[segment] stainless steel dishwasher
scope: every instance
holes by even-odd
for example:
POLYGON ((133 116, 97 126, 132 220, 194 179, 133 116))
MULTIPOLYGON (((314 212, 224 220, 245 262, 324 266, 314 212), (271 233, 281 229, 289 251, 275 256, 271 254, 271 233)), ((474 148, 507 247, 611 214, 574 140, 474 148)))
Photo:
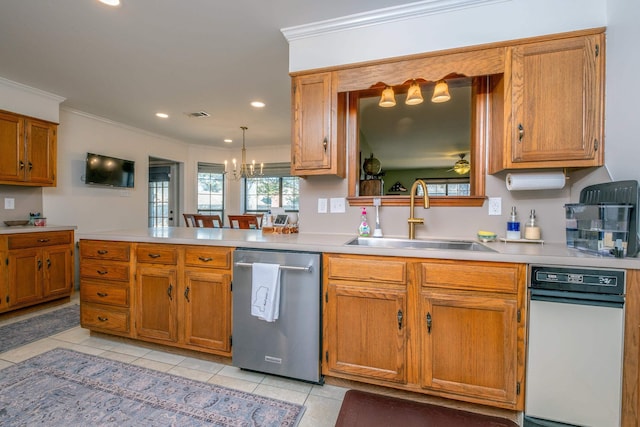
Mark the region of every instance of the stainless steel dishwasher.
POLYGON ((241 248, 234 251, 233 284, 233 316, 232 365, 240 368, 283 376, 321 384, 323 380, 320 369, 321 351, 321 332, 320 328, 321 296, 320 280, 321 258, 319 253, 246 249, 241 248), (252 293, 252 267, 254 263, 279 264, 280 273, 279 318, 273 322, 267 322, 251 315, 252 293))

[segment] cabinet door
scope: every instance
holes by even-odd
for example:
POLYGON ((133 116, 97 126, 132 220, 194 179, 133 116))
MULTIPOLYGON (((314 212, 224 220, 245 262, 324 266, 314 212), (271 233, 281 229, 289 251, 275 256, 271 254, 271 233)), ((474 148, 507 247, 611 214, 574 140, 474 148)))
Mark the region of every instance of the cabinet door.
POLYGON ((295 77, 293 81, 293 127, 292 172, 297 175, 322 174, 336 174, 344 177, 344 167, 337 158, 339 154, 338 142, 332 131, 332 125, 336 112, 333 97, 332 77, 331 73, 319 73, 317 74, 295 77))
POLYGON ((185 271, 185 280, 184 289, 180 297, 183 301, 185 309, 185 344, 223 351, 230 351, 231 323, 231 281, 229 275, 206 271, 189 270, 185 271))
POLYGON ((25 173, 24 162, 24 129, 23 125, 24 121, 19 117, 15 115, 0 113, 0 153, 3 153, 0 157, 0 181, 8 181, 12 182, 24 180, 25 173))
POLYGON ((56 156, 56 133, 57 125, 32 119, 26 120, 26 154, 25 158, 26 180, 32 183, 50 186, 55 184, 56 156))
POLYGON ((511 132, 512 162, 558 162, 547 166, 595 166, 603 163, 602 153, 603 117, 602 113, 603 93, 603 39, 601 34, 522 45, 512 48, 512 89, 513 119, 511 132))
POLYGON ((432 390, 474 397, 488 401, 503 402, 515 404, 516 400, 517 338, 517 304, 515 299, 454 293, 423 291, 421 298, 421 363, 421 386, 432 390))
POLYGON ((177 322, 176 305, 178 296, 177 281, 177 269, 157 266, 142 265, 138 264, 136 276, 136 332, 138 336, 173 342, 177 341, 177 322))
POLYGON ((72 275, 71 249, 68 247, 55 247, 43 250, 43 292, 44 297, 67 294, 71 292, 73 282, 72 275))
POLYGON ((406 290, 343 285, 330 283, 327 290, 328 294, 325 300, 325 355, 324 374, 342 373, 400 383, 406 383, 406 341, 407 333, 406 290))
POLYGON ((8 257, 9 261, 8 269, 9 271, 9 296, 10 294, 9 307, 17 306, 39 301, 42 297, 42 272, 43 268, 42 251, 38 248, 11 250, 8 257))

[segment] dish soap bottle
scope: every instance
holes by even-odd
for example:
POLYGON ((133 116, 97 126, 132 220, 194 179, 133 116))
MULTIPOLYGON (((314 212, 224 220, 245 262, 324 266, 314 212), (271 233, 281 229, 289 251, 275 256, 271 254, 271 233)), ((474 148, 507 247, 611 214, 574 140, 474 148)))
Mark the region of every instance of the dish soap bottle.
POLYGON ((363 207, 362 210, 361 217, 361 221, 358 230, 359 236, 364 237, 368 237, 370 234, 370 227, 367 220, 366 212, 366 208, 363 207))
POLYGON ((516 206, 514 206, 511 211, 510 218, 507 224, 506 238, 510 240, 517 240, 521 239, 520 223, 517 218, 516 206))
POLYGON ((530 216, 525 226, 525 239, 532 240, 539 240, 541 237, 540 228, 536 225, 536 221, 535 210, 531 209, 530 216))

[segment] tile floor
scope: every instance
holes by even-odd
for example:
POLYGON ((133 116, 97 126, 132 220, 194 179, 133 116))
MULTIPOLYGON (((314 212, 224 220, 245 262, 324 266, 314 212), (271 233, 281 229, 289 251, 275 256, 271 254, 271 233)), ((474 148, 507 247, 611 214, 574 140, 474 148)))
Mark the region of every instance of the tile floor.
MULTIPOLYGON (((57 347, 63 347, 148 368, 269 397, 305 405, 306 409, 299 427, 317 427, 334 426, 345 393, 348 389, 331 385, 321 386, 243 370, 227 365, 198 358, 165 352, 159 347, 151 347, 147 344, 137 344, 133 341, 104 335, 91 336, 89 331, 78 326, 72 329, 8 351, 0 354, 0 369, 22 361, 57 347)), ((34 315, 43 314, 44 310, 0 321, 0 325, 11 323, 34 315)), ((77 303, 77 299, 73 298, 71 303, 77 303)))

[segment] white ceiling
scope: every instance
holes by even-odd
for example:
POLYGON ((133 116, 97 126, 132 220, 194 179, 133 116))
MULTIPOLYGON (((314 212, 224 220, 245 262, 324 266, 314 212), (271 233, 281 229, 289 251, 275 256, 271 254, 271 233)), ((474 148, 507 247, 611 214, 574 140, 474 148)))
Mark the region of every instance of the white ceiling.
POLYGON ((94 0, 0 0, 0 77, 67 98, 61 106, 95 115, 189 143, 228 147, 222 139, 233 138, 235 145, 242 142, 240 126, 247 125, 247 145, 290 145, 290 79, 288 75, 288 45, 280 29, 407 3, 403 0, 234 0, 225 2, 210 0, 123 0, 120 7, 110 8, 94 0), (207 118, 190 118, 186 114, 205 110, 212 115, 207 118), (265 101, 266 107, 258 111, 248 104, 255 99, 265 101), (154 117, 157 111, 167 112, 171 118, 163 120, 154 117))

